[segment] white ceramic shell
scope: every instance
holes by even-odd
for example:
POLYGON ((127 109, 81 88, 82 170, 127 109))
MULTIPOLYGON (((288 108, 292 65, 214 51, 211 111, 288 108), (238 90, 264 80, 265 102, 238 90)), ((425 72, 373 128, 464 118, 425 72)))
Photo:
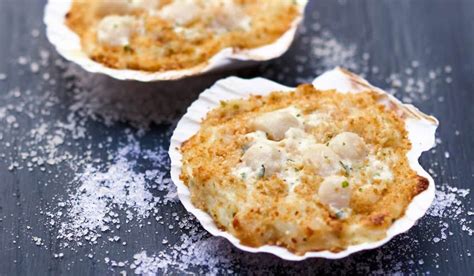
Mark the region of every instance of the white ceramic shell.
POLYGON ((69 10, 73 0, 49 0, 45 8, 44 22, 46 26, 46 33, 49 40, 63 57, 79 65, 87 71, 93 73, 101 73, 120 80, 133 80, 145 82, 171 80, 175 80, 224 68, 230 68, 233 66, 241 66, 247 63, 257 62, 269 60, 276 58, 284 54, 290 46, 295 36, 298 25, 303 20, 304 8, 309 0, 296 0, 301 10, 301 15, 294 20, 289 30, 273 43, 258 48, 242 50, 230 48, 226 48, 220 51, 206 62, 191 68, 158 72, 150 72, 137 70, 119 69, 110 68, 89 58, 88 56, 82 49, 79 36, 66 26, 65 21, 65 16, 69 10))
POLYGON ((190 197, 190 192, 185 184, 179 178, 182 167, 182 156, 179 150, 183 142, 187 140, 199 130, 201 121, 211 109, 218 107, 221 100, 227 100, 245 98, 251 95, 267 95, 273 91, 289 91, 295 89, 262 78, 248 79, 242 79, 235 77, 230 77, 219 81, 210 88, 202 93, 198 99, 188 108, 187 112, 179 122, 171 138, 169 153, 171 160, 171 177, 178 190, 178 196, 184 207, 196 217, 205 229, 213 235, 224 237, 241 250, 252 252, 264 252, 273 254, 285 260, 297 261, 315 257, 331 259, 339 259, 359 251, 379 247, 387 242, 397 235, 407 231, 424 215, 434 199, 435 191, 435 185, 433 179, 421 166, 418 162, 421 153, 430 149, 435 145, 435 132, 438 125, 436 118, 426 115, 413 106, 402 103, 394 97, 371 85, 364 79, 341 68, 337 68, 325 73, 314 80, 313 85, 320 90, 336 90, 343 93, 357 93, 363 91, 372 90, 382 94, 381 100, 386 106, 395 110, 404 119, 409 138, 412 144, 412 148, 407 154, 411 168, 419 175, 428 179, 429 185, 427 189, 415 197, 407 208, 404 216, 400 218, 388 229, 386 238, 376 242, 349 246, 346 250, 336 253, 328 251, 308 252, 303 255, 296 255, 282 247, 268 245, 255 248, 244 245, 234 236, 217 228, 212 218, 205 212, 195 207, 192 203, 190 197))

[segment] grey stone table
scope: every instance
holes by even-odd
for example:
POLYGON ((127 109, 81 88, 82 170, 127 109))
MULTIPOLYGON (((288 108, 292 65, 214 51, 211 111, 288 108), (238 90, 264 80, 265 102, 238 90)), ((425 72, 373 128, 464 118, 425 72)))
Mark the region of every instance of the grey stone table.
POLYGON ((359 0, 347 1, 325 0, 311 1, 307 9, 307 17, 292 48, 281 58, 258 66, 192 78, 185 81, 154 84, 122 83, 103 76, 94 76, 63 60, 47 41, 42 19, 45 0, 0 0, 0 275, 93 275, 147 273, 168 274, 203 273, 226 274, 409 274, 472 275, 474 270, 472 226, 473 205, 471 189, 474 170, 474 1, 470 0, 359 0), (420 161, 434 176, 438 190, 435 207, 408 232, 397 237, 379 249, 358 253, 341 260, 308 260, 301 262, 287 262, 270 255, 242 253, 224 240, 209 237, 177 201, 165 202, 170 197, 169 166, 166 151, 176 122, 190 103, 217 79, 230 75, 246 77, 264 76, 287 85, 310 81, 318 74, 337 65, 341 65, 363 75, 373 83, 394 93, 398 97, 439 118, 438 143, 436 150, 424 153, 420 161), (117 157, 128 144, 128 158, 138 175, 153 172, 153 176, 147 175, 141 183, 158 201, 149 214, 126 222, 127 208, 114 211, 121 224, 113 223, 114 229, 101 232, 96 244, 86 239, 88 232, 71 241, 61 233, 70 218, 73 195, 82 181, 80 174, 92 166, 102 172, 121 161, 117 157), (138 153, 130 149, 130 145, 140 146, 138 153), (146 250, 148 258, 136 254, 146 250))

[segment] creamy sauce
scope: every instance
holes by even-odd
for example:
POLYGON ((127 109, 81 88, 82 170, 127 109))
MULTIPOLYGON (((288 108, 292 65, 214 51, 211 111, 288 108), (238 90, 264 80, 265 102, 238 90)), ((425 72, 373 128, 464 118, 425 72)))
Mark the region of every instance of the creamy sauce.
POLYGON ((208 0, 204 1, 194 0, 175 0, 158 11, 158 15, 163 18, 172 22, 178 26, 184 26, 189 24, 198 19, 202 19, 209 22, 207 27, 217 33, 221 33, 238 29, 249 30, 251 26, 251 19, 243 10, 243 9, 232 0, 208 0))
MULTIPOLYGON (((291 191, 295 188, 294 187, 300 184, 302 175, 301 171, 294 167, 290 165, 286 165, 283 170, 276 175, 281 179, 287 184, 290 191, 291 191)), ((293 161, 287 160, 287 164, 292 162, 293 161)))
POLYGON ((389 180, 387 181, 393 180, 393 175, 390 169, 387 164, 379 160, 378 160, 373 156, 369 156, 369 163, 368 161, 369 166, 366 169, 373 178, 373 179, 382 180, 389 180))
POLYGON ((343 132, 335 136, 326 144, 317 143, 314 137, 304 131, 303 126, 327 123, 326 116, 316 113, 303 116, 301 111, 294 107, 287 108, 266 113, 254 119, 253 125, 256 131, 246 134, 250 142, 246 145, 247 149, 242 158, 241 162, 233 171, 233 175, 243 180, 251 188, 259 179, 275 175, 286 183, 291 194, 297 185, 301 184, 302 174, 301 165, 312 165, 323 178, 316 198, 324 204, 328 205, 331 211, 339 218, 344 219, 351 213, 349 206, 352 190, 362 171, 371 179, 366 183, 362 183, 363 187, 374 189, 382 189, 383 185, 375 187, 371 180, 393 180, 393 175, 388 165, 370 153, 370 148, 361 137, 354 133, 348 132, 343 132))
POLYGON ((100 43, 103 43, 112 46, 125 46, 129 44, 131 36, 136 33, 143 33, 144 31, 143 22, 131 16, 122 16, 112 15, 103 18, 99 23, 97 29, 97 37, 100 43))
POLYGON ((197 18, 201 12, 202 8, 197 1, 193 0, 175 0, 169 4, 164 7, 158 12, 159 16, 165 19, 173 22, 177 25, 184 25, 189 23, 197 18))
POLYGON ((185 26, 197 20, 205 22, 205 26, 211 31, 215 33, 222 33, 239 29, 247 31, 251 28, 251 18, 243 11, 242 7, 231 0, 176 0, 158 10, 160 0, 103 0, 97 3, 96 12, 102 16, 106 16, 97 24, 97 38, 100 43, 106 44, 112 46, 125 46, 129 44, 130 37, 135 33, 144 33, 143 21, 137 18, 132 16, 134 11, 141 10, 146 10, 148 14, 155 16, 159 16, 164 19, 173 22, 175 26, 175 32, 182 34, 187 38, 192 40, 197 39, 202 35, 201 31, 185 26))

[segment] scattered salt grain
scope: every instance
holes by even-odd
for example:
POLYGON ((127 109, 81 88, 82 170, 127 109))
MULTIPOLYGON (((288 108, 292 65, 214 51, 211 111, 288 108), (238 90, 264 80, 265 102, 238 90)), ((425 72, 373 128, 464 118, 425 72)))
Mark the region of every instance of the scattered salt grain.
POLYGON ((36 73, 39 71, 39 67, 38 63, 34 62, 33 61, 30 65, 30 68, 31 72, 36 73))
POLYGON ((31 36, 35 38, 39 37, 40 33, 41 32, 37 29, 33 29, 32 31, 31 29, 31 36))
POLYGON ((22 65, 26 65, 28 63, 28 59, 26 57, 22 56, 21 55, 18 59, 18 64, 22 65))
POLYGON ((44 245, 43 240, 41 238, 34 236, 33 235, 32 239, 35 244, 35 245, 40 246, 44 245))
MULTIPOLYGON (((58 219, 67 220, 61 224, 58 233, 58 238, 69 242, 74 241, 78 243, 86 242, 94 244, 113 227, 119 229, 122 223, 133 221, 139 222, 153 215, 156 210, 156 204, 164 202, 151 194, 149 190, 151 183, 167 181, 162 174, 155 170, 142 173, 136 171, 137 161, 147 151, 142 151, 138 142, 133 136, 129 135, 127 144, 119 149, 110 165, 106 167, 95 167, 91 164, 86 166, 83 172, 78 172, 72 183, 78 186, 71 188, 71 192, 66 202, 59 202, 57 207, 66 207, 68 211, 63 214, 67 217, 58 216, 58 219), (126 221, 120 218, 118 212, 124 212, 126 216, 126 221)), ((164 152, 158 150, 154 155, 145 158, 154 162, 156 166, 163 166, 164 152)), ((121 238, 116 235, 107 237, 110 242, 118 242, 121 238)), ((162 186, 163 190, 168 186, 162 186)))
POLYGON ((362 58, 365 60, 369 60, 370 58, 370 54, 368 53, 363 53, 362 58))

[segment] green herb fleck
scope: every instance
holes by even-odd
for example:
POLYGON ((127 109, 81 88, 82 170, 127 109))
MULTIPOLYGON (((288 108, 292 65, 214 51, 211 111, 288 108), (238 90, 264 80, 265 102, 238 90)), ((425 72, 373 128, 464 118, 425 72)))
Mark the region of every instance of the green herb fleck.
POLYGON ((244 179, 246 179, 246 173, 244 172, 241 173, 241 178, 244 179))
POLYGON ((258 177, 259 179, 264 177, 265 176, 265 172, 266 170, 264 165, 262 163, 260 170, 258 174, 258 177))
POLYGON ((349 186, 349 182, 347 181, 343 181, 341 184, 341 185, 343 188, 347 188, 349 186))
POLYGON ((336 218, 340 219, 344 217, 345 216, 345 212, 342 210, 338 210, 335 214, 336 218))
POLYGON ((349 175, 350 171, 351 170, 349 166, 345 164, 341 161, 339 161, 340 165, 342 166, 345 171, 345 174, 346 176, 349 175))
POLYGON ((132 53, 133 51, 133 50, 129 45, 125 45, 123 48, 124 51, 127 52, 132 53))

